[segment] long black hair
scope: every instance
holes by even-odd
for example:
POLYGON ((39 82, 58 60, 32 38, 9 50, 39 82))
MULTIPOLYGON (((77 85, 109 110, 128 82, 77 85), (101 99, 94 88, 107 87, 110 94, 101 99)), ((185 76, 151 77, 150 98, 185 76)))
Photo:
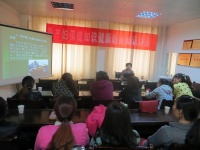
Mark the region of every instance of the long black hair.
POLYGON ((113 102, 107 107, 104 120, 103 121, 100 131, 101 131, 100 135, 103 142, 103 143, 115 146, 125 146, 132 147, 136 146, 136 135, 133 133, 131 125, 130 116, 128 109, 122 104, 117 102, 113 102))
POLYGON ((181 109, 183 113, 185 120, 190 121, 194 123, 193 127, 191 128, 186 137, 185 143, 188 144, 195 144, 200 145, 200 120, 198 119, 199 111, 199 101, 196 99, 192 97, 187 95, 184 95, 180 97, 175 101, 176 103, 176 105, 177 109, 181 109))

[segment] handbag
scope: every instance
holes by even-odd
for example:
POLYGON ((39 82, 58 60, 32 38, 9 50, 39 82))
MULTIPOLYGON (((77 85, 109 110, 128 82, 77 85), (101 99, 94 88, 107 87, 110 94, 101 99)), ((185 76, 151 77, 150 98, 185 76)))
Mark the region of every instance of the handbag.
POLYGON ((150 100, 146 101, 140 101, 140 106, 139 110, 142 112, 149 113, 153 113, 157 112, 158 108, 157 110, 158 104, 158 100, 150 100))

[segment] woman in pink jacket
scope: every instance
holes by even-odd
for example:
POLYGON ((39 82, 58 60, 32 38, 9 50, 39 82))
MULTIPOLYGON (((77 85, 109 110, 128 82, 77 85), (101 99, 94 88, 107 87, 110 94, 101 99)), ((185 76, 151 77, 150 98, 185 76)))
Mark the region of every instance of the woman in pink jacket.
POLYGON ((73 124, 72 121, 71 121, 76 111, 77 105, 76 100, 72 97, 65 96, 61 96, 57 98, 57 101, 55 105, 55 113, 57 117, 57 120, 54 125, 49 125, 41 127, 38 133, 35 144, 34 150, 44 150, 49 149, 47 150, 59 149, 57 150, 63 149, 70 150, 76 145, 84 146, 88 144, 89 142, 88 129, 87 129, 85 124, 81 123, 73 124))

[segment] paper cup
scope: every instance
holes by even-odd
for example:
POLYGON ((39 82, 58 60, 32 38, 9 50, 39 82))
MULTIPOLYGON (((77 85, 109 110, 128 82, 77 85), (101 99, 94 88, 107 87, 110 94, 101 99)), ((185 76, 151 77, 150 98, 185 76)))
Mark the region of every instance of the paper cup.
POLYGON ((38 87, 38 91, 41 92, 42 91, 42 87, 38 87))
POLYGON ((23 114, 24 112, 24 105, 18 105, 18 110, 19 114, 23 114))
POLYGON ((165 106, 165 111, 164 109, 165 113, 165 114, 169 114, 170 108, 171 107, 165 106))

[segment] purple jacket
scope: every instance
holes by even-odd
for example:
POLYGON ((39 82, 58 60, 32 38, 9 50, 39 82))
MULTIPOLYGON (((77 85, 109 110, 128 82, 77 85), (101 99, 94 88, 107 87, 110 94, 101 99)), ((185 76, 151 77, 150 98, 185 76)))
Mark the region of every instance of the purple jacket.
POLYGON ((93 99, 104 100, 111 100, 115 99, 113 97, 113 86, 112 82, 111 82, 107 80, 101 80, 99 81, 98 81, 91 83, 90 88, 91 93, 93 97, 93 99))

